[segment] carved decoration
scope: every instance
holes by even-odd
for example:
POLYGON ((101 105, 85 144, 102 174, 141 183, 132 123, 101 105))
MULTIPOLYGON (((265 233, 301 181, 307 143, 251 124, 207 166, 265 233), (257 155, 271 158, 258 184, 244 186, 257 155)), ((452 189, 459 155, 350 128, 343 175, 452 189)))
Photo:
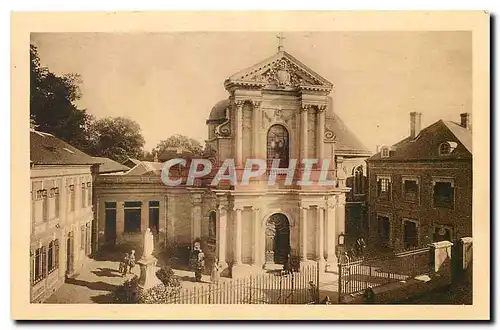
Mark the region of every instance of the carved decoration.
POLYGON ((336 142, 336 136, 333 132, 332 130, 327 127, 325 127, 324 140, 326 142, 336 142))
POLYGON ((218 137, 229 137, 231 134, 230 120, 228 119, 226 119, 226 120, 215 128, 215 135, 218 137))
POLYGON ((259 100, 253 100, 251 101, 254 108, 256 108, 260 107, 261 101, 259 100))
POLYGON ((270 64, 270 68, 261 75, 257 75, 252 78, 253 81, 264 82, 271 86, 280 88, 295 87, 299 87, 303 85, 322 85, 322 82, 312 77, 308 77, 295 65, 286 59, 281 57, 281 59, 270 64))
MULTIPOLYGON (((280 107, 277 109, 272 110, 268 109, 262 112, 262 126, 264 129, 265 125, 264 126, 266 120, 268 124, 269 124, 273 122, 283 122, 287 124, 289 124, 290 120, 294 117, 293 113, 289 114, 288 116, 283 113, 285 113, 280 107)), ((285 111, 288 112, 290 111, 285 111)))

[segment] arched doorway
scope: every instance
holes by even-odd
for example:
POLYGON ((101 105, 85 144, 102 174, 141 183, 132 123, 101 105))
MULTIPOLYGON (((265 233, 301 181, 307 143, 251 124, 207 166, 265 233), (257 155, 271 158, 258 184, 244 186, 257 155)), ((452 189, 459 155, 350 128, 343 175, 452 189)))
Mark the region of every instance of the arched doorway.
POLYGON ((290 225, 288 219, 284 214, 277 213, 270 216, 266 224, 266 263, 285 264, 288 260, 288 256, 290 252, 290 225))

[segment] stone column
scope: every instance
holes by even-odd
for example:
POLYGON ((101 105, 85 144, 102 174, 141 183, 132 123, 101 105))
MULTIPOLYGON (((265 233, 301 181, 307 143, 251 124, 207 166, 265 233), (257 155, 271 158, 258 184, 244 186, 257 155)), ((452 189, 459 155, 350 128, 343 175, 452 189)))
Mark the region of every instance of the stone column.
POLYGON ((252 131, 252 156, 255 158, 259 157, 260 152, 259 149, 259 139, 260 117, 260 112, 261 114, 260 107, 261 101, 252 101, 253 107, 252 131))
POLYGON ((234 265, 240 265, 242 262, 242 207, 240 206, 236 206, 234 207, 235 215, 235 236, 234 240, 235 244, 234 257, 234 265))
POLYGON ((310 107, 309 105, 304 105, 303 103, 302 107, 300 117, 301 135, 300 133, 300 155, 301 159, 306 159, 308 156, 308 152, 307 154, 308 148, 308 111, 310 107))
POLYGON ((191 242, 193 242, 197 239, 201 239, 201 222, 202 224, 201 217, 201 205, 202 199, 201 194, 197 193, 196 193, 191 196, 192 200, 191 221, 191 242))
POLYGON ((124 202, 122 201, 117 201, 116 206, 116 238, 117 242, 121 242, 124 231, 124 202))
POLYGON ((235 132, 234 136, 235 150, 235 161, 236 167, 240 168, 243 164, 242 147, 242 140, 243 133, 242 135, 243 123, 243 109, 244 101, 236 101, 235 116, 235 122, 234 126, 235 132))
POLYGON ((260 209, 257 207, 252 207, 253 213, 253 247, 253 260, 252 265, 255 266, 260 264, 261 257, 262 253, 260 251, 260 224, 260 209))
POLYGON ((301 236, 301 243, 302 241, 301 248, 301 260, 303 261, 307 261, 307 214, 309 207, 307 207, 303 206, 302 208, 301 206, 301 217, 300 222, 301 228, 300 226, 301 236))
POLYGON ((147 230, 148 227, 149 229, 149 201, 147 200, 142 200, 141 211, 141 232, 143 232, 147 230))
POLYGON ((335 198, 328 198, 327 211, 327 242, 326 246, 327 252, 327 261, 330 269, 336 269, 337 265, 337 260, 335 248, 336 248, 337 237, 336 228, 336 210, 335 205, 336 207, 336 202, 335 198))
POLYGON ((346 185, 346 174, 343 170, 343 157, 339 156, 337 156, 336 159, 336 176, 339 188, 344 188, 346 185))
POLYGON ((325 210, 324 206, 318 206, 317 211, 318 234, 317 259, 320 263, 325 261, 324 256, 324 251, 325 247, 324 242, 324 214, 325 210))
POLYGON ((318 107, 317 113, 316 142, 316 152, 317 157, 318 159, 321 164, 324 158, 324 146, 325 124, 325 112, 326 106, 321 105, 319 106, 318 107))
POLYGON ((337 223, 336 233, 335 237, 338 237, 339 234, 342 233, 346 234, 345 229, 345 221, 346 223, 345 214, 345 202, 346 200, 345 193, 341 193, 341 194, 337 196, 336 218, 336 225, 337 223))
POLYGON ((216 231, 217 238, 216 242, 217 246, 217 252, 219 261, 223 269, 227 267, 226 255, 227 235, 227 213, 228 209, 227 204, 219 204, 218 211, 216 231))
POLYGON ((436 275, 440 277, 447 282, 451 282, 452 272, 452 267, 451 250, 453 243, 446 241, 442 241, 429 244, 430 250, 429 249, 431 263, 430 268, 431 274, 436 275))

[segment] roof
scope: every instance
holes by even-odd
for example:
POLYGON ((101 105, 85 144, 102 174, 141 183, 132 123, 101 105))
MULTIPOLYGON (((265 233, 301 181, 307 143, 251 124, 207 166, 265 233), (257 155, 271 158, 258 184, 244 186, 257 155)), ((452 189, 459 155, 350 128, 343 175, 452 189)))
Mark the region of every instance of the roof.
POLYGON ((416 138, 412 140, 409 136, 392 146, 389 158, 381 158, 380 152, 369 158, 368 161, 409 161, 432 160, 447 160, 472 159, 472 131, 461 126, 455 122, 439 120, 420 131, 416 138), (445 142, 454 142, 458 144, 451 153, 445 157, 439 155, 439 146, 445 142))
POLYGON ((141 161, 141 162, 124 174, 127 175, 147 175, 145 174, 152 175, 150 174, 157 175, 161 175, 161 173, 164 163, 158 162, 141 161))
POLYGON ((60 139, 50 134, 34 130, 30 130, 30 160, 32 164, 47 165, 91 165, 100 163, 95 158, 83 152, 60 139))
POLYGON ((280 88, 290 89, 298 89, 319 91, 330 92, 334 85, 285 51, 280 51, 274 55, 250 67, 232 75, 225 81, 224 85, 228 90, 235 86, 245 86, 266 87, 276 85, 280 88))
POLYGON ((228 99, 223 99, 216 103, 212 109, 210 113, 209 118, 208 120, 212 120, 225 119, 226 117, 226 110, 229 106, 230 104, 230 100, 228 99))
POLYGON ((164 162, 171 159, 180 158, 184 158, 184 159, 188 158, 192 158, 197 156, 199 155, 196 155, 192 152, 187 149, 180 147, 178 148, 169 148, 165 150, 159 155, 158 156, 158 160, 162 162, 164 162))
POLYGON ((127 160, 123 162, 123 164, 128 163, 130 163, 136 165, 140 163, 140 160, 139 160, 132 158, 128 158, 127 160))
MULTIPOLYGON (((338 115, 333 111, 332 98, 328 96, 328 102, 327 113, 325 121, 327 129, 333 132, 337 141, 335 146, 336 154, 343 156, 369 156, 373 154, 356 136, 344 123, 338 115)), ((213 107, 208 120, 214 120, 224 118, 226 117, 226 109, 230 104, 228 99, 220 101, 213 107)), ((166 160, 165 156, 163 153, 160 159, 162 160, 166 160)))
POLYGON ((119 163, 109 158, 103 157, 93 157, 96 161, 100 163, 99 169, 99 173, 125 172, 129 170, 130 168, 129 167, 119 163))
POLYGON ((336 138, 335 151, 336 154, 342 156, 369 156, 373 154, 356 136, 333 110, 332 102, 332 98, 328 96, 328 103, 327 112, 325 120, 326 128, 331 131, 332 131, 336 138))

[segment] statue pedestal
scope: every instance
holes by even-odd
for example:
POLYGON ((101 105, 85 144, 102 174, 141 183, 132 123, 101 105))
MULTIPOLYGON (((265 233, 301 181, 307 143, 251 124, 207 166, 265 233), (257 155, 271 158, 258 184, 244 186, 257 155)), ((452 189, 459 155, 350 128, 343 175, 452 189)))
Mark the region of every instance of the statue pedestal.
POLYGON ((140 267, 140 277, 138 282, 140 289, 147 290, 161 283, 161 282, 156 275, 157 269, 156 265, 157 261, 156 257, 150 256, 145 258, 143 256, 137 263, 140 267))

